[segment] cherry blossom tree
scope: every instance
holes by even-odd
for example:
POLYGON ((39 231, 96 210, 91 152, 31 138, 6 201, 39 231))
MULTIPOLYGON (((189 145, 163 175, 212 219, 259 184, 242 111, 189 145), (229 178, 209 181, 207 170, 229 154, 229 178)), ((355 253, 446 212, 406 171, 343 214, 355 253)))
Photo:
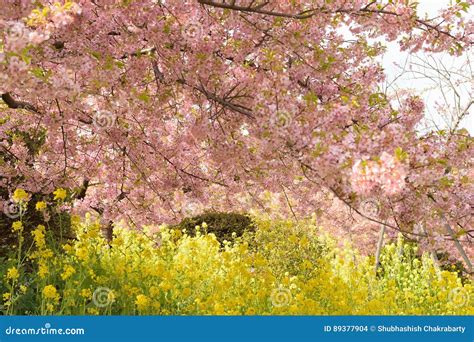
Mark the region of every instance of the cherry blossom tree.
POLYGON ((235 209, 268 208, 270 201, 279 205, 279 213, 300 218, 318 209, 328 213, 334 200, 370 221, 418 242, 427 249, 445 249, 464 261, 467 270, 472 270, 472 174, 472 138, 464 131, 454 132, 448 138, 436 130, 420 135, 416 129, 425 112, 422 99, 408 94, 397 104, 380 89, 386 75, 375 57, 385 52, 380 40, 397 41, 402 51, 466 55, 473 44, 473 23, 467 16, 472 1, 456 1, 433 19, 417 16, 415 2, 400 0, 381 1, 309 0, 305 1, 221 0, 138 0, 50 1, 0 0, 0 90, 4 104, 0 110, 1 186, 11 191, 20 187, 34 193, 50 193, 59 186, 69 189, 72 207, 76 212, 97 211, 107 220, 122 220, 138 227, 145 223, 174 221, 200 208, 235 209), (373 215, 363 210, 364 204, 374 202, 378 209, 373 215), (75 196, 73 189, 81 189, 81 196, 75 196))

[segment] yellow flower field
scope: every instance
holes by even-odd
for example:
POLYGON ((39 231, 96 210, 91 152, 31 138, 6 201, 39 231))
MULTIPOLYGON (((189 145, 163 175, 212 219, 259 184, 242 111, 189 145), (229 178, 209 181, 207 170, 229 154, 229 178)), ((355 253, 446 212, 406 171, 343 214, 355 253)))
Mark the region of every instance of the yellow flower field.
POLYGON ((474 287, 472 281, 460 278, 457 273, 438 270, 427 255, 417 256, 416 248, 399 241, 386 246, 382 254, 380 271, 375 275, 373 258, 361 256, 349 246, 341 249, 311 221, 302 222, 259 220, 257 231, 221 245, 213 234, 206 234, 204 228, 193 237, 184 232, 161 227, 140 232, 117 228, 110 244, 102 237, 99 224, 91 217, 81 218, 73 217, 73 225, 77 238, 61 245, 53 241, 47 227, 40 225, 33 232, 33 246, 21 246, 23 228, 18 222, 12 227, 18 234, 20 251, 16 251, 1 267, 2 313, 8 315, 16 314, 93 315, 103 314, 128 315, 150 314, 165 315, 439 315, 474 315, 474 287))

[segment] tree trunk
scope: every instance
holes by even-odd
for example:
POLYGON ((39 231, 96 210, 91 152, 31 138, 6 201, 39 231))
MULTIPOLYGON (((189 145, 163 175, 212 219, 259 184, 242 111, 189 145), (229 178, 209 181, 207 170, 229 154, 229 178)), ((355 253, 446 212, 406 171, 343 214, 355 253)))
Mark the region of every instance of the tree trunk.
POLYGON ((375 268, 375 273, 377 274, 378 269, 380 265, 380 257, 383 245, 384 236, 385 230, 386 229, 385 225, 382 225, 381 228, 378 242, 377 247, 376 253, 375 268))
POLYGON ((444 214, 441 215, 446 230, 454 241, 455 245, 462 257, 466 265, 467 269, 467 273, 471 274, 472 276, 473 272, 473 266, 470 260, 461 244, 457 238, 455 233, 449 224, 444 214))

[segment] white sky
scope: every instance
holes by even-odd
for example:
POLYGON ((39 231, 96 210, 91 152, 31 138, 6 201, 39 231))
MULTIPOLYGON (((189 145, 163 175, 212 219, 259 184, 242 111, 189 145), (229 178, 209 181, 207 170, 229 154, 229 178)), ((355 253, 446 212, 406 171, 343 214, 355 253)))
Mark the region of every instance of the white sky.
MULTIPOLYGON (((402 77, 397 78, 401 73, 401 66, 404 66, 409 56, 406 52, 401 52, 396 42, 387 44, 387 51, 382 60, 382 64, 387 74, 387 80, 386 85, 391 84, 388 90, 401 89, 409 89, 414 93, 419 95, 425 100, 426 110, 426 118, 428 129, 435 129, 435 125, 439 128, 447 128, 446 119, 439 115, 435 107, 436 102, 444 103, 446 101, 452 105, 456 103, 454 92, 445 87, 444 97, 437 84, 431 80, 413 72, 405 72, 402 77), (395 83, 390 83, 395 79, 395 83)), ((410 64, 413 71, 423 71, 426 73, 428 69, 423 69, 418 65, 428 62, 433 65, 435 62, 438 68, 445 66, 447 70, 452 71, 448 73, 452 81, 462 81, 461 86, 456 86, 456 90, 460 96, 457 102, 458 108, 457 113, 462 112, 472 100, 473 92, 473 84, 474 57, 471 51, 469 64, 466 56, 457 58, 446 54, 437 54, 433 55, 421 54, 411 58, 405 68, 410 71, 410 64), (458 75, 453 71, 459 71, 458 75)), ((429 18, 436 17, 439 9, 444 7, 449 4, 449 0, 419 0, 418 13, 422 18, 426 12, 429 18)), ((460 127, 465 127, 473 136, 474 132, 474 105, 472 105, 468 114, 461 122, 460 127)), ((435 76, 434 71, 428 71, 430 75, 435 76)))

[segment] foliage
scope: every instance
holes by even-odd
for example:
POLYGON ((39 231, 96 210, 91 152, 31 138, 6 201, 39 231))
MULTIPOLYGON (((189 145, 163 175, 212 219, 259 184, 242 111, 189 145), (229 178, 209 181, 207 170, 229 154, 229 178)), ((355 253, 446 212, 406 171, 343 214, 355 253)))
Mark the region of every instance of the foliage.
POLYGON ((89 215, 84 221, 75 216, 72 221, 78 239, 60 247, 51 242, 51 231, 41 226, 33 230, 34 244, 27 254, 34 264, 34 271, 25 271, 24 259, 16 259, 15 254, 0 267, 4 314, 56 314, 60 315, 81 314, 108 314, 217 315, 310 314, 343 315, 350 314, 371 315, 417 314, 435 315, 474 314, 474 286, 472 282, 462 283, 456 273, 438 270, 427 255, 416 259, 414 249, 400 240, 385 247, 381 259, 382 272, 376 275, 373 266, 373 259, 361 256, 349 246, 340 250, 330 238, 319 232, 314 222, 283 222, 259 221, 255 234, 245 234, 221 246, 214 234, 203 234, 197 229, 195 236, 183 235, 176 239, 177 231, 163 226, 155 233, 116 229, 114 238, 110 246, 101 236, 99 223, 89 215))

